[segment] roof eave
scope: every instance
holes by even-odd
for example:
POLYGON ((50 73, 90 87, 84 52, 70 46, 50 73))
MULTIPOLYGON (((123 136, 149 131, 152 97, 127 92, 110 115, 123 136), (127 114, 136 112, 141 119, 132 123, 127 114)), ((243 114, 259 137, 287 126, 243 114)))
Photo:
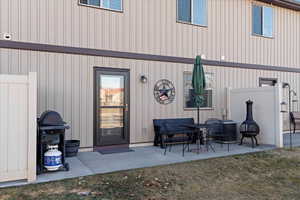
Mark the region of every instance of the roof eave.
POLYGON ((259 0, 259 1, 272 4, 278 6, 293 10, 300 11, 300 3, 298 3, 292 0, 259 0))

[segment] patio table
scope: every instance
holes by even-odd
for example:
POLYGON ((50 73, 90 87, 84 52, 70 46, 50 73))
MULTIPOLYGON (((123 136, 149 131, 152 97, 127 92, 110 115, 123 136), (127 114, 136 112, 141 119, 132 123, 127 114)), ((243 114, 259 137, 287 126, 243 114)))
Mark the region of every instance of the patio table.
MULTIPOLYGON (((208 143, 208 139, 207 137, 205 138, 204 137, 202 129, 207 129, 207 130, 213 126, 210 124, 196 124, 190 125, 190 124, 188 125, 182 125, 185 127, 196 130, 196 139, 197 149, 196 149, 198 154, 199 154, 201 147, 202 140, 205 139, 205 144, 207 151, 209 150, 209 147, 211 147, 211 149, 215 152, 214 148, 212 147, 210 143, 208 143)), ((191 149, 190 151, 191 151, 195 149, 191 149)))

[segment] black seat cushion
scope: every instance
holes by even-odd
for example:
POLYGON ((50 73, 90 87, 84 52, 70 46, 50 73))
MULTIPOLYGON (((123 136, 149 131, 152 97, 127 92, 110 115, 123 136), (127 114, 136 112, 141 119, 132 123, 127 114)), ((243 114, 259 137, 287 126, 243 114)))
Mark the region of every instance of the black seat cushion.
POLYGON ((194 131, 185 126, 186 125, 188 124, 172 123, 166 123, 164 124, 165 126, 165 130, 167 130, 167 132, 176 134, 185 133, 191 133, 194 131))

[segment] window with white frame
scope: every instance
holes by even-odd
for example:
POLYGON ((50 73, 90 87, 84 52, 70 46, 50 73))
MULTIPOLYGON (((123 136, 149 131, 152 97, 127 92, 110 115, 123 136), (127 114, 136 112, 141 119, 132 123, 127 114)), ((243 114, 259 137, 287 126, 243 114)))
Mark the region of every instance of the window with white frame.
POLYGON ((206 26, 207 26, 207 0, 177 0, 177 20, 181 22, 189 23, 197 25, 206 26))
MULTIPOLYGON (((184 88, 183 86, 184 92, 184 108, 186 109, 190 109, 197 108, 195 101, 194 89, 192 87, 192 72, 184 72, 184 78, 183 76, 184 84, 184 88)), ((204 95, 202 97, 202 104, 199 106, 202 108, 209 108, 209 109, 213 107, 213 74, 211 73, 205 73, 206 81, 206 86, 204 95)))
POLYGON ((80 4, 93 6, 101 8, 108 9, 112 10, 121 11, 123 10, 122 5, 122 0, 79 0, 80 4))
POLYGON ((252 10, 253 14, 252 15, 253 33, 253 34, 268 37, 272 37, 273 35, 273 8, 271 7, 262 6, 258 5, 253 5, 252 10))

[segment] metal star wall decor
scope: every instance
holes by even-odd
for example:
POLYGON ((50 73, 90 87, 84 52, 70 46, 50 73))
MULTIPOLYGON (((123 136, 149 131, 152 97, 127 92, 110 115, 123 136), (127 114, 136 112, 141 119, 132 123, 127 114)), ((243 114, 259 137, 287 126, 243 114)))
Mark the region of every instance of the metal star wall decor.
POLYGON ((174 101, 175 97, 175 88, 172 82, 166 79, 161 79, 163 80, 159 80, 155 85, 154 90, 154 96, 156 100, 158 103, 166 105, 171 103, 174 101))

